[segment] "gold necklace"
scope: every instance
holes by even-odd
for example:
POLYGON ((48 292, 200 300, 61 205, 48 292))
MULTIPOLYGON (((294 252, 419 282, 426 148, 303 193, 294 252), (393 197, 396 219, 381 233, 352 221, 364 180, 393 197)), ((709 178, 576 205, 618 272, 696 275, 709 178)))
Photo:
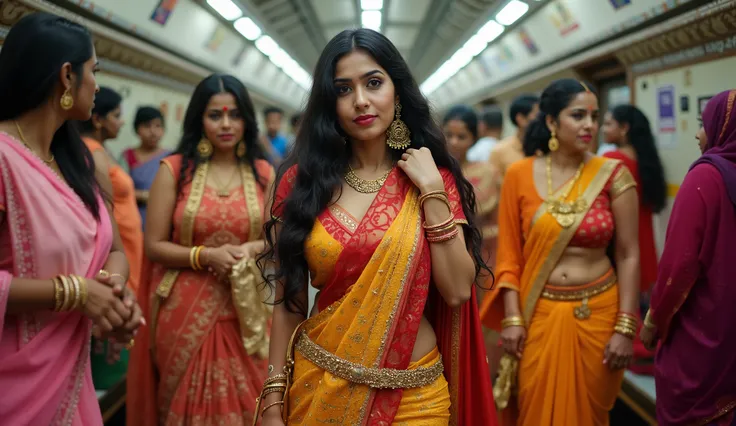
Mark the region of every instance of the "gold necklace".
POLYGON ((548 192, 548 198, 545 202, 547 203, 547 210, 563 228, 569 228, 575 221, 576 215, 584 212, 587 207, 587 203, 583 198, 579 198, 579 194, 574 201, 570 202, 566 201, 573 187, 577 186, 579 180, 581 176, 584 166, 584 162, 581 162, 574 176, 573 180, 564 194, 557 199, 553 199, 553 192, 551 172, 551 157, 547 155, 546 162, 546 169, 548 192))
POLYGON ((216 187, 217 187, 216 192, 218 196, 222 198, 226 198, 230 196, 230 186, 232 182, 238 171, 238 167, 236 167, 234 171, 231 175, 226 185, 221 185, 220 182, 215 173, 211 173, 214 182, 216 187))
POLYGON ((349 169, 344 178, 347 184, 356 191, 362 193, 375 193, 379 191, 385 182, 392 169, 390 169, 383 175, 377 179, 372 180, 368 180, 358 177, 352 167, 348 165, 349 169))
POLYGON ((23 143, 25 147, 31 151, 35 155, 40 159, 46 163, 49 164, 53 163, 55 159, 54 155, 52 154, 50 159, 48 160, 44 159, 39 155, 35 153, 32 149, 27 143, 21 128, 18 122, 14 121, 18 133, 22 143, 23 143))

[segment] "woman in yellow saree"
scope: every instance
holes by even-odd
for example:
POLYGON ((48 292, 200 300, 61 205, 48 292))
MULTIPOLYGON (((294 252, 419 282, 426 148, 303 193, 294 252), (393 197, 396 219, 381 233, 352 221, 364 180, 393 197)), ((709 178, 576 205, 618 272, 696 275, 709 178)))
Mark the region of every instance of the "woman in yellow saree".
POLYGON ((396 48, 381 34, 368 29, 345 30, 328 43, 317 65, 314 84, 299 135, 275 191, 273 218, 265 228, 270 247, 263 260, 276 260, 275 275, 267 277, 276 287, 269 374, 260 398, 264 426, 332 423, 347 425, 494 425, 496 420, 473 284, 483 265, 480 234, 473 224, 474 191, 448 153, 439 127, 431 119, 429 107, 396 48), (312 318, 306 319, 308 279, 320 292, 312 318))
POLYGON ((592 156, 587 149, 598 129, 598 98, 584 83, 567 79, 553 82, 542 94, 539 117, 529 126, 525 141, 526 158, 508 168, 502 187, 499 216, 498 285, 484 301, 480 314, 486 326, 499 330, 505 350, 494 391, 503 424, 532 426, 573 425, 606 425, 623 377, 623 370, 631 360, 638 302, 638 279, 637 198, 633 177, 619 161, 592 156), (606 255, 606 249, 613 241, 616 251, 616 270, 606 255))

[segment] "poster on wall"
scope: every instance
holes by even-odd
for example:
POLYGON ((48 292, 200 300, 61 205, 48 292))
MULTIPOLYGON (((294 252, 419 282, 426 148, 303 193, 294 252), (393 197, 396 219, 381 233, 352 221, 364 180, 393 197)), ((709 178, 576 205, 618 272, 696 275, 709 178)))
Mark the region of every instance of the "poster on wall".
POLYGON ((179 0, 160 0, 157 5, 152 14, 151 19, 152 20, 162 25, 165 25, 169 17, 173 11, 178 1, 179 0))
POLYGON ((657 116, 659 143, 659 148, 672 148, 676 143, 676 112, 675 90, 674 85, 665 85, 657 88, 657 116))
POLYGON ((553 4, 549 18, 553 24, 558 30, 561 36, 563 37, 573 32, 579 28, 579 24, 578 23, 563 0, 559 0, 553 4))
POLYGON ((529 34, 525 29, 520 29, 518 33, 521 40, 530 54, 534 55, 538 53, 538 48, 533 40, 529 34))
POLYGON ((631 3, 631 0, 610 0, 611 3, 614 9, 617 10, 631 3))
POLYGON ((206 45, 207 49, 215 53, 219 48, 224 40, 227 33, 227 29, 222 25, 218 24, 208 41, 206 45))

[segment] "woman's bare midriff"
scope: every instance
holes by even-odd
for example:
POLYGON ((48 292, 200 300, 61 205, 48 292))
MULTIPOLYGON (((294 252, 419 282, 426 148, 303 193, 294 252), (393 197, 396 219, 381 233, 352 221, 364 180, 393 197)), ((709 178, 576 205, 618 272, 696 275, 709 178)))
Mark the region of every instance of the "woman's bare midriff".
POLYGON ((611 264, 604 248, 595 249, 578 247, 568 247, 565 250, 555 268, 550 275, 548 283, 555 286, 572 286, 583 285, 592 282, 606 274, 611 269, 611 264))
MULTIPOLYGON (((418 333, 415 345, 413 349, 411 360, 413 362, 418 361, 433 350, 436 345, 436 336, 432 327, 426 317, 422 316, 418 333)), ((310 317, 319 313, 316 302, 310 314, 310 317)))

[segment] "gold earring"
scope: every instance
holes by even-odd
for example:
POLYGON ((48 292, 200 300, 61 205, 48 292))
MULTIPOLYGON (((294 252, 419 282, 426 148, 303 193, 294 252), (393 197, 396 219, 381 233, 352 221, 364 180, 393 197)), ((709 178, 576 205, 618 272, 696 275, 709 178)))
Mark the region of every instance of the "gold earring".
POLYGON ((235 154, 237 158, 241 159, 245 157, 246 153, 246 145, 244 141, 240 141, 237 146, 235 154))
POLYGON ((213 147, 211 142, 207 138, 203 137, 200 141, 197 146, 197 150, 200 158, 204 159, 208 159, 212 156, 213 152, 213 147))
POLYGON ((395 114, 396 116, 390 125, 387 131, 387 144, 391 149, 403 150, 411 146, 410 131, 408 127, 401 119, 401 104, 397 102, 395 106, 396 111, 395 114))
POLYGON ((70 89, 67 88, 63 94, 60 100, 60 105, 63 110, 68 110, 72 108, 74 104, 74 100, 70 92, 70 89))
POLYGON ((548 143, 548 147, 551 152, 556 152, 559 148, 559 142, 556 137, 556 134, 554 130, 552 130, 550 139, 549 139, 548 143))

